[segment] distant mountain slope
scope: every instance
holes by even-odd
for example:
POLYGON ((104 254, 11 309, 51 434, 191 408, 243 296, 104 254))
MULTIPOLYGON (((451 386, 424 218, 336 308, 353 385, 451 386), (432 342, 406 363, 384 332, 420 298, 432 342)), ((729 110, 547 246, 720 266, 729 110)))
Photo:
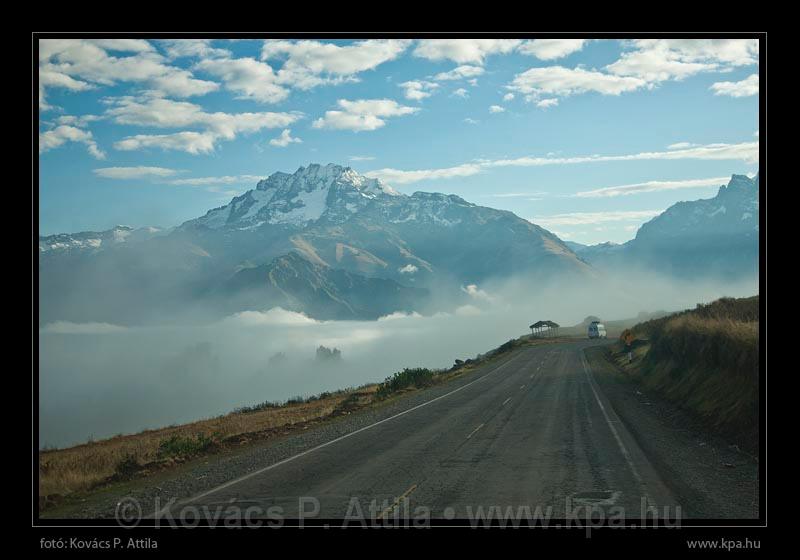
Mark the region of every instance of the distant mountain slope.
POLYGON ((373 319, 398 311, 409 312, 419 308, 428 294, 427 290, 403 286, 392 280, 366 277, 310 261, 296 252, 291 252, 264 265, 239 270, 222 288, 229 293, 238 308, 257 309, 267 309, 278 306, 291 310, 302 311, 318 319, 373 319))
POLYGON ((312 164, 291 174, 278 172, 257 183, 256 188, 164 234, 145 235, 126 230, 40 238, 40 322, 55 320, 145 321, 151 317, 204 305, 224 293, 230 304, 221 306, 228 312, 279 300, 294 309, 327 317, 375 318, 376 313, 418 308, 411 301, 425 293, 404 286, 449 288, 458 295, 461 285, 519 274, 549 279, 593 275, 594 271, 555 235, 509 212, 474 205, 457 196, 432 193, 401 194, 379 180, 361 176, 346 166, 312 164), (265 301, 251 299, 254 280, 267 274, 276 281, 258 290, 265 301), (115 242, 118 236, 137 241, 115 242))
POLYGON ((634 239, 622 245, 604 244, 584 247, 576 251, 581 258, 600 268, 637 266, 680 277, 713 277, 729 279, 756 275, 758 270, 759 214, 759 174, 752 178, 742 175, 733 175, 727 186, 721 186, 716 196, 709 199, 679 202, 640 227, 634 239))

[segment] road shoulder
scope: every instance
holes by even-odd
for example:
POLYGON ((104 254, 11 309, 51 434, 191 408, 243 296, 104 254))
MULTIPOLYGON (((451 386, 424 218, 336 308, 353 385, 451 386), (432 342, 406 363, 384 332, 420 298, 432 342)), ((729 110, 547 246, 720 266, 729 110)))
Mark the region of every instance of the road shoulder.
POLYGON ((620 418, 666 484, 684 506, 683 516, 688 518, 725 519, 753 519, 758 517, 759 498, 758 463, 754 458, 738 449, 735 444, 705 430, 695 418, 659 396, 645 391, 637 384, 626 377, 609 359, 607 345, 586 348, 585 353, 595 379, 620 418))

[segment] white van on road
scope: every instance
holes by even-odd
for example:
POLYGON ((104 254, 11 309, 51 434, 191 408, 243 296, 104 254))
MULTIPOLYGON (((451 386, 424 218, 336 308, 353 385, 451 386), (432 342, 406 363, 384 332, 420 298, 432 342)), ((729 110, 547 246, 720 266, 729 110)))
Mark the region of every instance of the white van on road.
POLYGON ((593 321, 588 328, 588 339, 600 338, 604 339, 607 338, 607 335, 605 327, 603 324, 597 321, 593 321))

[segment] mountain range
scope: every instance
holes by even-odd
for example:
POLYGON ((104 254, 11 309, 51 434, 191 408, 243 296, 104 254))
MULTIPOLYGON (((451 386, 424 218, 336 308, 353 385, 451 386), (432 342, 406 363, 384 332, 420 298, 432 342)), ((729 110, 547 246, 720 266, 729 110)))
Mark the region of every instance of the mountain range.
POLYGON ((758 180, 736 175, 712 200, 679 203, 641 227, 635 239, 624 245, 585 246, 566 243, 552 233, 510 212, 474 205, 455 195, 420 192, 401 194, 378 179, 367 178, 344 166, 311 164, 291 174, 276 172, 227 204, 171 229, 118 227, 105 231, 39 237, 40 325, 54 320, 99 321, 128 324, 168 319, 195 309, 219 314, 278 306, 306 313, 318 319, 372 319, 392 312, 429 309, 431 291, 524 274, 533 281, 570 278, 591 279, 619 262, 635 263, 683 274, 700 273, 709 251, 715 256, 714 265, 725 271, 757 267, 758 213, 758 180))
POLYGON ((570 248, 583 260, 599 270, 626 267, 644 268, 682 278, 733 278, 746 276, 757 277, 759 260, 759 189, 760 177, 757 173, 753 178, 734 174, 728 184, 720 187, 716 196, 709 199, 678 202, 640 227, 634 239, 623 244, 603 243, 591 246, 569 243, 570 248))

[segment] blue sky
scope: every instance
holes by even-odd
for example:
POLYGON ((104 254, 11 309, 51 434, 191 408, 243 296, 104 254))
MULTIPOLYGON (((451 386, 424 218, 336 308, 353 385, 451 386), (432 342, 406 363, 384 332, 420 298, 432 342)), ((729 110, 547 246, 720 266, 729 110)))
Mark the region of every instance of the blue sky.
POLYGON ((477 204, 510 210, 570 240, 585 243, 629 240, 639 225, 677 201, 712 197, 731 174, 754 174, 758 169, 758 45, 756 40, 671 40, 464 39, 335 41, 329 40, 40 40, 39 95, 40 234, 108 229, 118 224, 171 227, 225 203, 274 171, 291 172, 310 163, 339 163, 380 178, 402 192, 429 191, 453 193, 477 204))

